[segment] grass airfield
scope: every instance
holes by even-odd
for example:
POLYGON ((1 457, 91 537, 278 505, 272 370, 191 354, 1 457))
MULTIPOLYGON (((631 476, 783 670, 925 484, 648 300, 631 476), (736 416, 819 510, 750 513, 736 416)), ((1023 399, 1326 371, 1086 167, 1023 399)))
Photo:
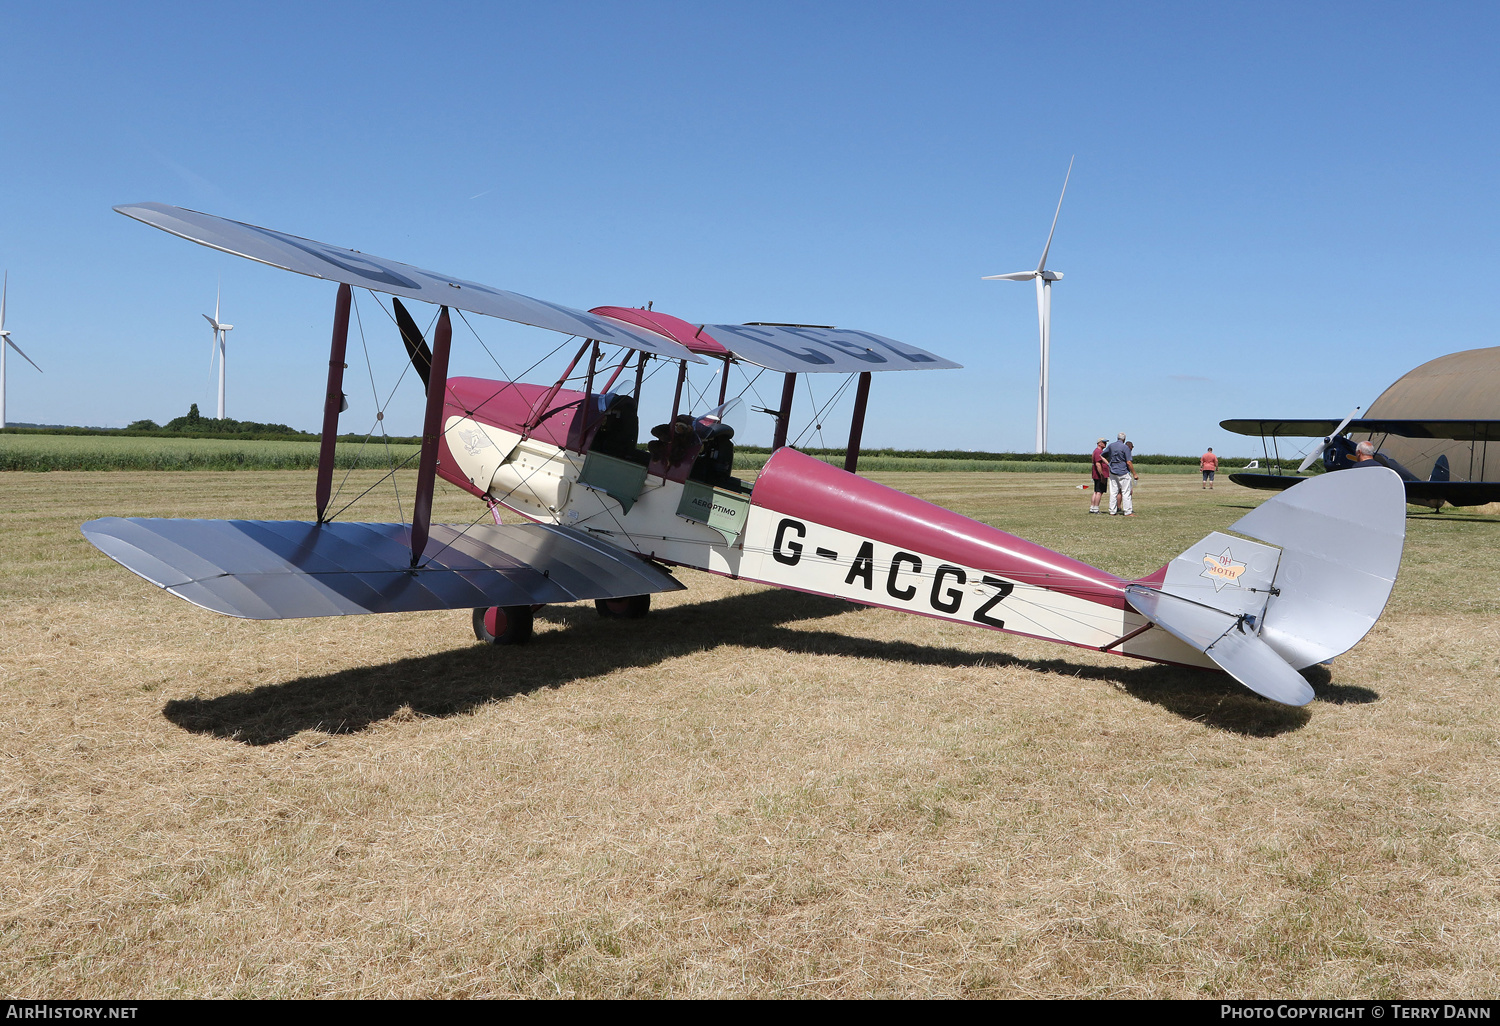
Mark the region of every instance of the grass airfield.
MULTIPOLYGON (((1410 516, 1403 571, 1384 619, 1354 651, 1311 674, 1319 698, 1302 710, 1267 703, 1224 676, 1170 668, 683 571, 689 591, 658 597, 647 621, 599 621, 590 604, 546 608, 531 646, 497 650, 474 644, 467 611, 266 623, 220 618, 160 592, 91 549, 77 525, 98 515, 308 518, 310 472, 0 474, 0 731, 0 989, 9 997, 919 997, 1491 997, 1500 983, 1500 516, 1456 511, 1410 516)), ((1266 498, 1223 482, 1211 493, 1184 475, 1143 475, 1134 519, 1088 516, 1078 474, 873 473, 872 477, 1126 576, 1141 576, 1266 498)), ((471 499, 440 487, 435 520, 467 523, 481 511, 471 499)), ((344 519, 392 519, 387 500, 360 503, 344 519)), ((377 480, 355 470, 346 495, 377 480)))

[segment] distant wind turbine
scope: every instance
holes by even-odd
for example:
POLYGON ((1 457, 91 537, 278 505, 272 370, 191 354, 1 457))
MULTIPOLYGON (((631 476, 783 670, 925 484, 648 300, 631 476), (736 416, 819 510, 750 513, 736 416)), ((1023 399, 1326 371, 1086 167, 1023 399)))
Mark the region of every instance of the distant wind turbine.
POLYGON ((205 319, 211 324, 214 338, 210 361, 210 371, 213 367, 214 352, 217 351, 219 368, 218 387, 217 419, 223 420, 225 416, 225 356, 228 331, 233 329, 234 325, 224 324, 219 321, 220 305, 220 290, 216 289, 215 315, 211 316, 204 314, 205 319))
POLYGON ((1040 339, 1040 370, 1037 422, 1036 453, 1048 452, 1047 434, 1049 411, 1050 329, 1051 283, 1064 277, 1062 273, 1046 270, 1047 258, 1073 164, 1071 157, 1069 167, 1046 244, 1036 269, 986 277, 981 280, 1006 280, 1019 281, 1034 280, 1036 284, 1040 339))
POLYGON ((4 277, 3 285, 0 285, 0 429, 7 426, 5 407, 6 375, 6 357, 9 349, 13 349, 24 359, 40 372, 40 368, 12 341, 10 332, 4 328, 6 302, 8 295, 8 270, 4 277))

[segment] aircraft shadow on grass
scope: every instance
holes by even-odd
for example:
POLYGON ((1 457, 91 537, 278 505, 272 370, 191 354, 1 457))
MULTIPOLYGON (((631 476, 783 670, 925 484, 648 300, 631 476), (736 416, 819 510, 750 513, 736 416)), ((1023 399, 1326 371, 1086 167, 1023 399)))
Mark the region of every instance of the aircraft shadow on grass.
MULTIPOLYGON (((600 620, 586 606, 550 607, 537 615, 564 627, 540 632, 529 645, 503 648, 479 645, 437 654, 302 678, 209 699, 180 699, 166 703, 164 717, 186 730, 259 745, 281 742, 306 729, 334 734, 360 731, 405 709, 422 716, 462 715, 488 703, 607 674, 707 652, 724 645, 781 650, 789 653, 871 659, 923 667, 1021 667, 1038 673, 1037 686, 1056 689, 1077 686, 1064 677, 1115 685, 1134 697, 1218 729, 1250 736, 1273 736, 1303 727, 1311 718, 1305 709, 1270 702, 1245 689, 1226 675, 1153 664, 1094 665, 1062 659, 1026 659, 1000 652, 978 652, 789 627, 791 623, 832 617, 859 608, 848 602, 802 593, 768 590, 657 610, 644 620, 600 620)), ((1341 704, 1373 701, 1377 695, 1363 688, 1330 684, 1328 670, 1318 666, 1307 672, 1321 700, 1341 704)))

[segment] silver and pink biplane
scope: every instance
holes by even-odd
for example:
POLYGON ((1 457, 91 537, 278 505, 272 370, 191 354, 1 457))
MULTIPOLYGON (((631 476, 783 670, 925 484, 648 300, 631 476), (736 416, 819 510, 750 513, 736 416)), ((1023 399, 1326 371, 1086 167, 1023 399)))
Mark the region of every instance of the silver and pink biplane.
POLYGON ((195 243, 338 284, 313 522, 99 518, 82 526, 88 541, 138 575, 196 605, 236 617, 271 619, 442 609, 472 609, 476 636, 495 645, 525 642, 537 607, 592 598, 605 616, 642 616, 653 593, 682 588, 665 567, 678 566, 1162 663, 1221 669, 1263 696, 1295 706, 1311 701, 1313 690, 1298 671, 1348 650, 1373 627, 1394 585, 1404 544, 1405 495, 1399 475, 1385 468, 1308 479, 1206 537, 1148 577, 1129 581, 855 474, 872 372, 958 367, 927 351, 868 332, 791 324, 692 324, 652 310, 604 306, 585 312, 216 216, 149 202, 116 210, 195 243), (411 523, 348 523, 328 517, 353 287, 393 296, 391 312, 428 397, 411 523), (448 376, 452 308, 561 332, 582 340, 569 368, 551 385, 448 376), (798 374, 855 374, 855 411, 843 470, 785 445, 798 374), (733 472, 733 421, 744 403, 727 395, 728 368, 737 363, 784 375, 773 453, 752 482, 733 472), (648 357, 677 363, 677 395, 640 448, 639 386, 648 357), (431 525, 432 490, 439 476, 490 506, 493 523, 431 525), (704 412, 682 408, 688 363, 722 362, 718 403, 704 412), (401 299, 439 306, 430 344, 401 299), (500 506, 530 523, 500 524, 500 506))

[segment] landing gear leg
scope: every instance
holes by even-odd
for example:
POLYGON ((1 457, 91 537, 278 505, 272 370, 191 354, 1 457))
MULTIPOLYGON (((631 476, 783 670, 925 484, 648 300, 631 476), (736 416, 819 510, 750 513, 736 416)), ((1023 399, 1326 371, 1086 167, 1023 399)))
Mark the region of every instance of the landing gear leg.
POLYGON ((528 606, 476 608, 473 612, 473 627, 476 638, 483 643, 496 645, 521 645, 532 639, 534 607, 528 606))

